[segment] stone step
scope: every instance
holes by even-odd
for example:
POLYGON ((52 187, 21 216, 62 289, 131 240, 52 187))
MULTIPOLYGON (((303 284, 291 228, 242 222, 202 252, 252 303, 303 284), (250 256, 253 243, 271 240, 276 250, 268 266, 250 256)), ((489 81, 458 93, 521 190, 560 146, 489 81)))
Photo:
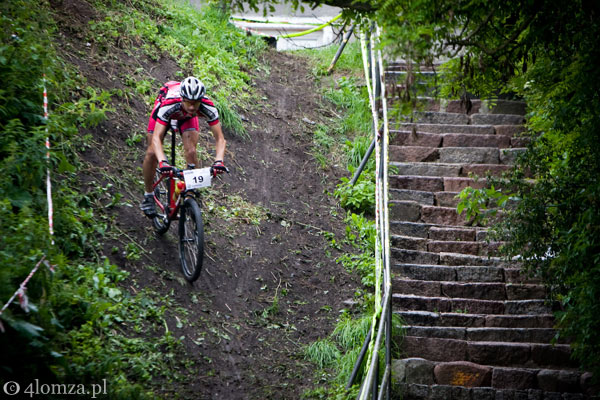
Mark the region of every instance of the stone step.
POLYGON ((390 144, 400 146, 413 146, 436 147, 442 147, 443 134, 428 133, 414 132, 406 130, 390 130, 390 144))
POLYGON ((440 159, 439 148, 437 147, 415 146, 397 146, 389 145, 389 157, 391 161, 406 162, 435 162, 440 159))
POLYGON ((490 164, 513 165, 518 155, 523 152, 526 148, 515 148, 501 149, 493 147, 438 147, 416 146, 399 146, 389 145, 389 152, 390 162, 429 162, 457 164, 490 164))
MULTIPOLYGON (((591 394, 592 387, 590 379, 590 374, 571 369, 552 369, 507 367, 484 365, 464 361, 452 362, 438 362, 415 357, 411 358, 397 359, 392 361, 393 374, 395 383, 402 383, 426 385, 445 385, 456 388, 478 387, 490 389, 535 390, 545 392, 557 392, 591 394)), ((442 399, 450 399, 456 397, 450 396, 442 399)), ((471 400, 479 400, 478 396, 471 400)))
POLYGON ((525 315, 475 314, 463 313, 454 313, 434 312, 418 310, 397 310, 393 312, 400 317, 406 325, 433 326, 451 326, 474 327, 522 328, 553 328, 555 321, 553 314, 525 315))
POLYGON ((389 175, 389 184, 391 189, 401 189, 434 192, 459 192, 468 187, 472 187, 478 189, 484 188, 488 186, 486 180, 483 179, 479 180, 467 177, 443 177, 429 176, 407 175, 389 175))
POLYGON ((391 245, 394 247, 409 250, 415 250, 431 252, 444 252, 465 254, 478 255, 498 255, 499 247, 504 243, 495 242, 459 241, 441 241, 408 236, 391 235, 391 245))
POLYGON ((485 107, 485 103, 478 99, 471 99, 468 105, 467 102, 460 100, 449 100, 441 101, 444 105, 441 109, 441 111, 453 113, 461 113, 468 114, 479 113, 482 109, 482 105, 484 105, 484 111, 489 111, 485 107))
POLYGON ((527 111, 527 106, 524 101, 514 100, 510 100, 497 99, 493 100, 482 101, 480 109, 480 113, 502 114, 525 115, 527 111))
POLYGON ((511 123, 506 125, 494 125, 493 127, 496 135, 502 135, 512 137, 523 137, 526 130, 525 126, 521 124, 512 125, 511 123))
POLYGON ((440 134, 434 133, 413 132, 406 130, 392 130, 390 133, 392 138, 390 141, 390 145, 407 146, 444 147, 495 147, 500 148, 523 147, 523 138, 516 137, 512 138, 508 136, 491 134, 471 134, 449 133, 440 134))
POLYGON ((498 176, 510 170, 513 167, 509 165, 493 164, 458 164, 440 163, 400 162, 391 162, 390 165, 395 168, 396 175, 443 177, 468 177, 472 175, 483 177, 490 175, 494 176, 498 176))
POLYGON ((413 264, 393 264, 392 269, 393 275, 408 279, 430 281, 484 282, 502 282, 500 283, 521 285, 525 284, 532 285, 539 285, 539 279, 529 277, 522 273, 519 269, 488 266, 449 266, 435 265, 413 264))
POLYGON ((467 125, 520 125, 525 123, 525 119, 523 115, 515 114, 496 114, 476 113, 469 115, 462 113, 441 112, 429 111, 415 111, 414 116, 417 123, 434 124, 467 125))
POLYGON ((571 350, 569 344, 553 344, 518 342, 497 342, 475 341, 452 339, 404 336, 401 346, 401 350, 406 357, 418 357, 433 361, 466 361, 478 364, 508 367, 551 368, 561 369, 566 368, 577 368, 577 363, 571 357, 571 350))
POLYGON ((389 189, 390 201, 404 201, 415 202, 421 205, 428 205, 444 207, 448 207, 456 209, 460 199, 458 196, 459 192, 433 192, 415 190, 399 189, 389 189))
POLYGON ((436 198, 434 193, 427 191, 411 190, 401 189, 397 189, 390 188, 388 191, 390 201, 397 201, 410 202, 422 205, 436 205, 436 198))
MULTIPOLYGON (((400 100, 403 100, 402 94, 406 92, 408 86, 404 80, 400 80, 392 83, 390 78, 390 81, 386 82, 386 91, 387 95, 386 99, 389 105, 393 105, 400 100)), ((436 96, 436 89, 425 80, 427 79, 420 79, 411 85, 411 89, 418 89, 420 97, 429 97, 436 96)), ((442 110, 440 107, 440 101, 431 102, 437 106, 431 110, 437 112, 442 110)), ((423 110, 430 110, 429 108, 424 108, 423 110)))
MULTIPOLYGON (((434 194, 433 198, 433 202, 451 206, 443 206, 423 204, 413 200, 390 200, 388 204, 389 210, 389 216, 391 221, 400 221, 415 222, 438 225, 451 226, 470 226, 473 224, 471 220, 467 219, 466 212, 459 214, 455 204, 458 201, 455 193, 447 192, 439 192, 434 194)), ((496 214, 488 217, 486 221, 487 226, 499 220, 503 214, 502 210, 497 210, 496 214)), ((394 192, 394 195, 399 194, 421 195, 421 193, 394 192)), ((423 202, 428 201, 426 196, 422 200, 416 199, 423 202)))
MULTIPOLYGON (((471 99, 471 108, 470 113, 497 114, 505 114, 526 115, 526 103, 522 101, 504 100, 496 99, 498 100, 489 100, 471 99)), ((446 102, 446 106, 444 111, 449 112, 456 112, 454 113, 466 112, 465 102, 458 100, 451 100, 446 102)))
POLYGON ((392 247, 391 252, 392 260, 400 264, 416 264, 435 265, 458 266, 491 266, 500 267, 508 269, 521 267, 520 263, 515 260, 507 260, 497 257, 471 255, 465 254, 440 252, 440 253, 415 250, 410 250, 392 247))
POLYGON ((435 111, 418 111, 414 113, 414 117, 417 123, 440 124, 465 125, 470 124, 470 119, 468 115, 461 113, 433 112, 435 111))
MULTIPOLYGON (((388 191, 390 201, 404 201, 417 203, 421 205, 434 206, 457 209, 457 207, 461 200, 459 196, 460 192, 450 191, 431 192, 422 190, 398 189, 390 188, 388 191)), ((468 183, 465 181, 457 181, 449 183, 457 185, 468 183)), ((461 187, 454 187, 453 189, 457 190, 461 187)), ((502 187, 499 184, 496 188, 502 187)), ((481 185, 472 185, 476 187, 481 185)))
MULTIPOLYGON (((387 78, 388 76, 392 77, 396 77, 400 76, 404 77, 406 76, 408 72, 405 68, 406 67, 396 67, 392 66, 385 70, 385 74, 387 78), (404 68, 405 69, 400 69, 400 68, 404 68)), ((435 76, 435 72, 431 70, 412 70, 413 74, 419 76, 426 76, 433 77, 435 76)))
POLYGON ((443 134, 441 147, 489 147, 506 148, 515 147, 512 142, 512 138, 501 135, 484 135, 462 134, 443 134))
MULTIPOLYGON (((437 112, 442 111, 442 105, 439 99, 425 95, 416 96, 416 107, 422 110, 433 111, 437 112)), ((394 92, 391 97, 387 97, 387 102, 388 110, 396 106, 396 104, 401 103, 403 100, 398 96, 398 92, 394 92)), ((402 89, 399 85, 390 84, 385 86, 387 91, 402 89)), ((383 108, 379 106, 379 115, 383 115, 383 108)), ((393 125, 397 126, 397 122, 393 125)), ((388 126, 391 128, 391 125, 388 126)))
MULTIPOLYGON (((473 341, 480 341, 517 342, 540 343, 550 343, 556 337, 557 331, 551 328, 496 328, 480 327, 476 328, 460 327, 436 327, 412 325, 404 325, 403 330, 404 334, 408 336, 455 339, 473 341)), ((559 343, 566 343, 566 340, 560 340, 559 343)))
POLYGON ((414 310, 447 313, 483 314, 516 315, 547 314, 552 312, 552 307, 547 304, 546 300, 482 300, 470 298, 431 297, 406 294, 393 293, 392 297, 392 301, 397 310, 414 310))
POLYGON ((434 201, 432 205, 442 207, 448 207, 456 209, 460 200, 458 196, 459 192, 435 192, 433 195, 434 201))
POLYGON ((451 226, 431 224, 415 222, 390 221, 390 233, 398 235, 425 238, 436 240, 442 240, 481 241, 486 240, 487 232, 487 228, 475 227, 451 226))
POLYGON ((389 200, 389 216, 392 221, 398 221, 419 222, 431 224, 451 226, 463 226, 468 225, 468 221, 466 217, 466 213, 458 214, 456 207, 443 207, 432 205, 428 205, 420 204, 415 201, 397 200, 389 200))
POLYGON ((470 116, 470 123, 474 125, 519 125, 525 123, 525 119, 523 115, 515 114, 488 114, 478 113, 470 116))
POLYGON ((434 252, 456 253, 486 256, 494 256, 499 255, 499 248, 506 243, 500 242, 481 242, 473 241, 475 242, 456 241, 434 240, 430 240, 427 246, 427 251, 434 252))
MULTIPOLYGON (((469 221, 466 216, 466 213, 458 214, 456 207, 427 206, 421 206, 419 222, 430 223, 439 225, 462 226, 468 225, 469 221)), ((388 204, 392 205, 392 201, 388 204)))
POLYGON ((430 65, 426 65, 422 64, 423 65, 412 63, 408 63, 404 60, 394 60, 387 63, 385 70, 387 71, 406 71, 409 69, 415 73, 423 73, 427 71, 432 71, 439 70, 441 63, 436 61, 430 65))
POLYGON ((544 300, 547 296, 547 292, 543 285, 527 284, 505 284, 502 282, 468 282, 446 281, 430 281, 401 278, 395 278, 392 282, 393 292, 399 294, 405 295, 424 296, 437 298, 440 297, 450 299, 456 298, 465 299, 492 300, 496 301, 531 300, 544 300))
POLYGON ((583 394, 577 393, 545 392, 537 389, 520 390, 508 389, 497 389, 486 387, 471 387, 440 385, 430 385, 399 383, 392 388, 392 398, 406 400, 579 400, 598 399, 598 397, 587 397, 583 394))
POLYGON ((525 126, 521 124, 514 125, 510 124, 504 125, 486 125, 452 124, 434 124, 406 122, 401 122, 393 125, 390 129, 415 132, 420 133, 426 133, 449 134, 449 133, 464 134, 495 135, 513 137, 524 137, 526 130, 525 126))
MULTIPOLYGON (((408 123, 398 123, 398 129, 425 133, 434 133, 443 134, 447 133, 470 134, 492 135, 496 134, 496 128, 492 125, 479 125, 457 124, 439 124, 417 123, 406 122, 408 123)), ((502 132, 507 133, 509 132, 509 128, 501 128, 502 132)), ((521 130, 517 131, 518 127, 513 129, 519 133, 524 129, 520 124, 521 130)))

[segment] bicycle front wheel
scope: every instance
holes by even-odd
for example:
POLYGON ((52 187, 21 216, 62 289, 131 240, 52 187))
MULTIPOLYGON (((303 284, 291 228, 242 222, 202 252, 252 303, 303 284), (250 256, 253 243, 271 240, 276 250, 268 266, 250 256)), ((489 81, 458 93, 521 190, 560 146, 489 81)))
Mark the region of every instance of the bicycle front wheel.
MULTIPOLYGON (((153 219, 153 227, 157 234, 161 235, 168 231, 170 223, 170 221, 164 211, 162 211, 157 205, 157 215, 153 219)), ((163 179, 154 189, 154 194, 156 198, 162 205, 166 211, 168 207, 168 197, 167 180, 163 179)), ((156 176, 156 180, 160 179, 160 173, 157 169, 156 176)))
POLYGON ((190 282, 194 282, 199 277, 203 262, 204 237, 203 220, 200 208, 196 200, 191 197, 187 197, 184 202, 180 212, 179 227, 181 268, 185 278, 190 282))

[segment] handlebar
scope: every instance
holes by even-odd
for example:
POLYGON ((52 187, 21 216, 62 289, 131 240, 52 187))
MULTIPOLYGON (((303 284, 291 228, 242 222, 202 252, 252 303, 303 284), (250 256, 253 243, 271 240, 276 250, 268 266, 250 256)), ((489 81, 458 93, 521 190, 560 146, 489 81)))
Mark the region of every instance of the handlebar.
POLYGON ((158 169, 157 170, 162 176, 167 177, 182 179, 183 179, 183 170, 179 169, 176 167, 171 166, 170 168, 166 170, 162 170, 158 169))
MULTIPOLYGON (((166 177, 172 177, 176 178, 181 179, 183 180, 184 178, 183 174, 184 170, 173 166, 171 166, 169 170, 163 171, 159 170, 160 174, 166 177)), ((214 169, 211 165, 210 169, 210 173, 213 177, 214 175, 214 169)), ((225 166, 225 172, 229 174, 229 169, 225 166)))

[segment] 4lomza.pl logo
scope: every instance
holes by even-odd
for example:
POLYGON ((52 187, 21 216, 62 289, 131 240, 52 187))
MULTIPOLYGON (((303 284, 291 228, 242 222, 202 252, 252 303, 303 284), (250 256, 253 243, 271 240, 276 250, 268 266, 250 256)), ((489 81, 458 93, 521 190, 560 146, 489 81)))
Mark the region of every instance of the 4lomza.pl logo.
POLYGON ((54 384, 40 383, 38 379, 34 379, 34 381, 25 384, 14 381, 9 381, 3 384, 2 389, 2 393, 9 396, 14 396, 19 395, 20 399, 23 395, 27 395, 32 398, 39 395, 83 395, 93 399, 98 396, 107 394, 107 384, 104 378, 100 384, 54 384))

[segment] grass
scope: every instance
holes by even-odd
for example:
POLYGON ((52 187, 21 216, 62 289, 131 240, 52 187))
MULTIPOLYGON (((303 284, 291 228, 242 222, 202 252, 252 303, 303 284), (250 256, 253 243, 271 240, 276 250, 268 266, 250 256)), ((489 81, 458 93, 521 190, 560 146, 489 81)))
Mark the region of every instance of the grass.
MULTIPOLYGON (((335 67, 337 77, 327 77, 325 73, 329 66, 337 50, 337 46, 330 46, 323 49, 315 49, 299 50, 295 52, 309 59, 313 66, 313 76, 322 83, 323 88, 322 93, 324 98, 339 110, 338 115, 330 118, 327 123, 318 125, 314 132, 312 154, 319 164, 324 168, 331 164, 341 164, 351 169, 359 165, 371 142, 372 134, 372 122, 367 91, 360 78, 362 71, 362 56, 358 42, 351 42, 345 49, 335 67)), ((371 160, 368 165, 368 170, 374 170, 374 164, 371 160)))
MULTIPOLYGON (((359 76, 362 72, 362 57, 359 41, 350 41, 346 46, 334 67, 334 71, 339 74, 359 76)), ((339 48, 339 45, 332 45, 318 50, 310 49, 297 50, 296 53, 309 57, 313 66, 313 74, 318 77, 325 76, 328 69, 333 59, 339 48)))
POLYGON ((326 338, 314 342, 305 349, 305 358, 316 364, 320 369, 332 367, 336 361, 340 359, 341 354, 336 345, 331 340, 326 338))
MULTIPOLYGON (((248 36, 229 24, 227 15, 221 13, 218 7, 205 7, 200 10, 193 7, 190 3, 176 0, 164 0, 159 4, 151 3, 144 0, 133 0, 127 4, 109 1, 98 1, 96 5, 105 15, 104 19, 90 22, 89 41, 96 44, 102 51, 109 52, 112 47, 126 46, 126 50, 134 55, 136 50, 144 52, 147 56, 158 61, 162 52, 172 55, 182 69, 174 74, 170 79, 180 79, 187 75, 192 74, 200 78, 207 88, 208 95, 215 103, 219 111, 223 125, 239 135, 248 136, 238 111, 252 107, 253 91, 250 85, 251 77, 246 71, 255 71, 268 72, 259 62, 257 58, 267 47, 263 40, 254 36, 248 36), (161 20, 160 24, 155 23, 157 16, 161 20)), ((156 82, 141 71, 136 70, 133 74, 123 77, 126 85, 132 89, 131 95, 144 95, 147 103, 151 100, 151 94, 157 90, 162 82, 156 82)))
MULTIPOLYGON (((362 58, 359 43, 349 44, 335 68, 336 78, 327 77, 326 72, 337 48, 332 47, 321 50, 304 50, 298 52, 312 60, 314 76, 324 84, 323 96, 337 108, 338 117, 330 119, 326 128, 320 127, 315 131, 313 153, 319 162, 330 159, 333 154, 341 154, 347 168, 352 172, 359 166, 373 139, 371 112, 366 88, 360 77, 362 73, 362 58)), ((302 398, 337 399, 356 398, 357 384, 350 390, 344 389, 371 325, 374 302, 374 294, 358 288, 356 295, 361 305, 361 314, 352 316, 345 312, 330 335, 307 346, 304 352, 306 359, 311 360, 318 369, 315 374, 322 386, 304 393, 302 398)), ((336 194, 345 208, 355 211, 348 213, 346 243, 350 243, 356 250, 356 254, 345 253, 338 260, 346 269, 361 276, 364 287, 372 288, 375 282, 374 269, 375 231, 374 223, 367 215, 372 212, 374 199, 374 183, 368 177, 375 169, 374 157, 371 157, 358 185, 350 187, 346 178, 339 186, 336 194)), ((394 315, 392 323, 395 338, 402 336, 401 321, 394 315)), ((360 382, 362 369, 354 383, 360 382)), ((397 353, 398 348, 392 350, 397 353)))

